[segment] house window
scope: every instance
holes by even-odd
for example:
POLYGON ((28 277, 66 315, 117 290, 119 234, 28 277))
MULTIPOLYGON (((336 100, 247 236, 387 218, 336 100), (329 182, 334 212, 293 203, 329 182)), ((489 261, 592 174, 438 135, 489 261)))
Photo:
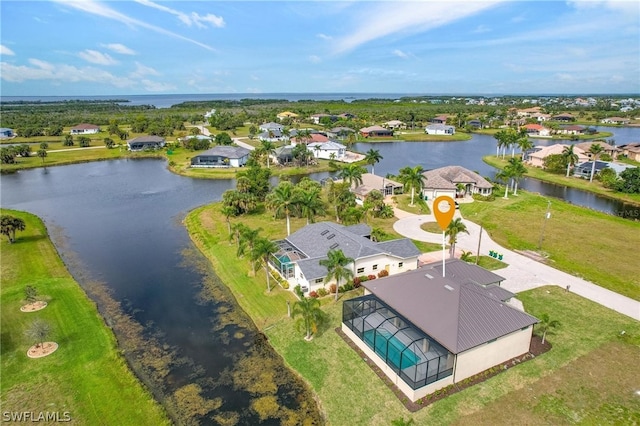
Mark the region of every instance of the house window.
POLYGON ((377 265, 373 265, 372 270, 374 270, 374 271, 378 269, 378 265, 376 264, 377 265))
POLYGON ((357 271, 358 274, 360 274, 364 273, 364 267, 360 268, 358 268, 357 271))
POLYGON ((315 280, 315 282, 316 284, 321 283, 325 280, 323 278, 319 278, 315 280))
POLYGON ((403 262, 399 262, 398 264, 398 268, 402 268, 403 266, 403 262))

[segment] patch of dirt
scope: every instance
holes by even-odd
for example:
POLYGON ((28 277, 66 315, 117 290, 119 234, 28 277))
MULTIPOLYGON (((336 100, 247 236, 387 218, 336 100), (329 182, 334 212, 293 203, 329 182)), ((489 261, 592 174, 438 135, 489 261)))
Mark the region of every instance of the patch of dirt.
POLYGON ((55 342, 43 342, 45 343, 35 345, 29 348, 26 355, 30 358, 40 358, 45 357, 53 353, 58 349, 58 344, 55 342))
POLYGON ((547 263, 548 261, 547 257, 544 256, 534 251, 530 250, 513 250, 516 252, 522 255, 539 262, 542 263, 547 263))
POLYGON ((43 309, 47 306, 47 302, 43 301, 37 301, 32 303, 24 305, 19 309, 23 312, 35 312, 43 309))

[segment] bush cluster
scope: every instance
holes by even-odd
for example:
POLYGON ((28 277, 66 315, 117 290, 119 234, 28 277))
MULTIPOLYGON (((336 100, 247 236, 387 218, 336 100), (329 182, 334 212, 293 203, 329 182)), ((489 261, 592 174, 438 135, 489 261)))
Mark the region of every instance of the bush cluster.
POLYGON ((390 274, 389 273, 386 269, 382 270, 378 273, 378 278, 381 278, 386 277, 390 274))
POLYGON ((492 194, 485 196, 486 195, 477 194, 473 194, 472 197, 474 200, 481 201, 493 201, 495 200, 495 196, 492 192, 492 194))

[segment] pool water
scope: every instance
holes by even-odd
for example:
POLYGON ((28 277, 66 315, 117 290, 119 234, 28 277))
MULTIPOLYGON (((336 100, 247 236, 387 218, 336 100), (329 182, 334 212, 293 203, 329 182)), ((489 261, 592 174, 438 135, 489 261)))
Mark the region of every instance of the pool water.
POLYGON ((375 352, 389 363, 396 368, 403 369, 416 365, 421 359, 412 351, 407 349, 405 345, 388 331, 384 329, 378 330, 368 330, 364 332, 364 340, 370 347, 374 348, 375 352), (375 349, 374 346, 374 339, 375 341, 375 349))

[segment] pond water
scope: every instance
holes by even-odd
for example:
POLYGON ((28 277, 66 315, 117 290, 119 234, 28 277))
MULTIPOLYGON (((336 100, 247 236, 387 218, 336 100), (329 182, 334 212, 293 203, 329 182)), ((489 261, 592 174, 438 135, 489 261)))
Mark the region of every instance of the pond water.
MULTIPOLYGON (((197 419, 201 424, 215 424, 211 417, 236 418, 239 424, 252 425, 260 423, 259 414, 249 409, 254 399, 263 395, 246 390, 259 374, 247 379, 252 367, 258 373, 263 367, 274 370, 279 405, 305 416, 320 417, 315 403, 301 383, 283 364, 281 359, 269 346, 224 287, 218 284, 214 300, 202 300, 203 281, 215 273, 200 266, 209 262, 195 250, 181 221, 189 209, 220 199, 221 193, 233 186, 233 182, 184 178, 168 172, 164 160, 115 160, 24 171, 0 177, 2 207, 29 211, 43 218, 55 243, 73 274, 83 286, 95 281, 103 282, 135 321, 145 326, 146 335, 159 336, 160 344, 175 348, 176 353, 164 382, 156 385, 170 395, 186 383, 199 383, 204 398, 221 401, 220 407, 197 419)), ((280 425, 280 420, 271 418, 260 424, 280 425)), ((230 246, 230 255, 235 256, 235 249, 230 246)))

